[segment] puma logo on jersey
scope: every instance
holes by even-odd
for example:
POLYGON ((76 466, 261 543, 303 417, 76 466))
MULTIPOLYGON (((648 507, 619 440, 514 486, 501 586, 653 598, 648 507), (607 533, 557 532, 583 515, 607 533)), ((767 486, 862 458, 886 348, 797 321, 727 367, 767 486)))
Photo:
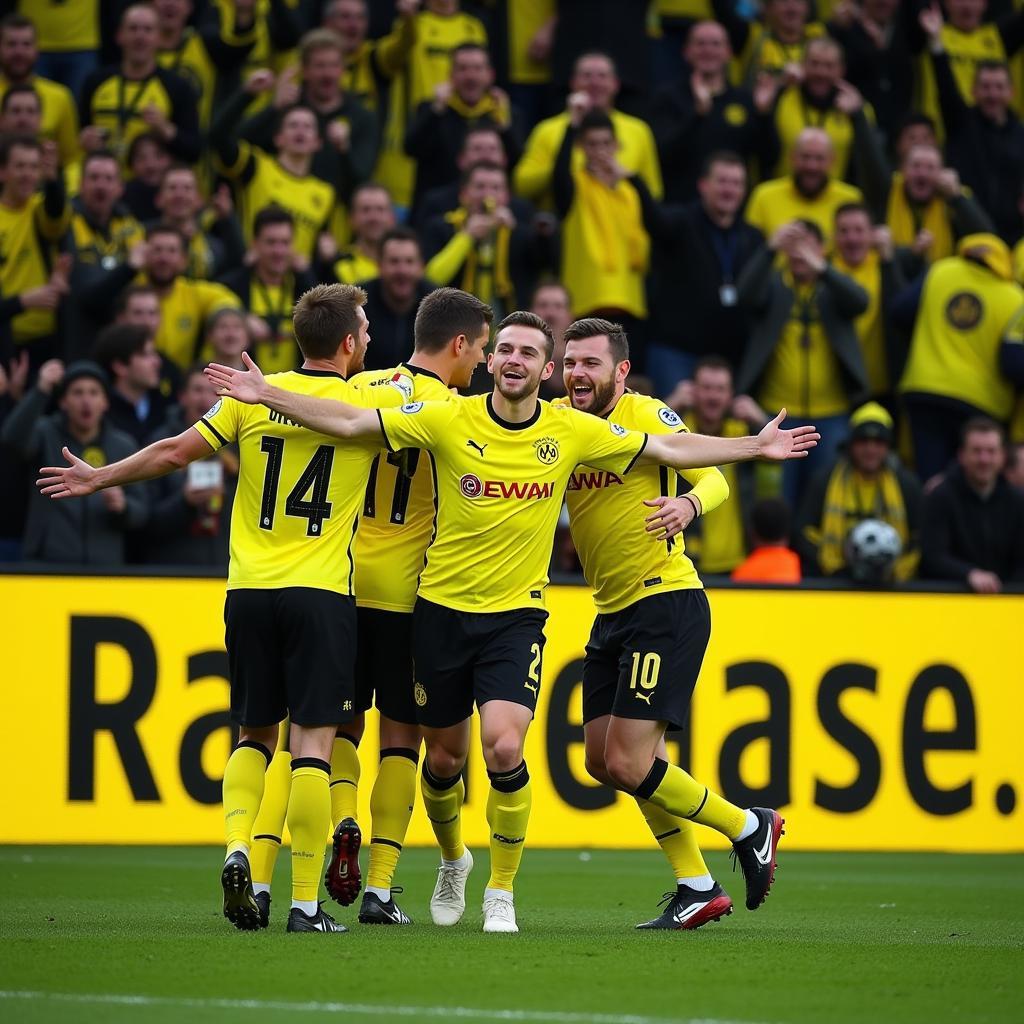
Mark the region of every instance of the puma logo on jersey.
POLYGON ((538 687, 530 682, 525 682, 524 687, 530 690, 534 695, 536 697, 538 693, 538 687))
POLYGON ((467 440, 467 445, 477 450, 482 458, 484 457, 484 450, 488 445, 487 443, 480 445, 474 441, 470 439, 467 440))
POLYGON ((640 699, 646 702, 650 706, 651 697, 653 696, 653 693, 644 693, 636 690, 635 696, 640 699))

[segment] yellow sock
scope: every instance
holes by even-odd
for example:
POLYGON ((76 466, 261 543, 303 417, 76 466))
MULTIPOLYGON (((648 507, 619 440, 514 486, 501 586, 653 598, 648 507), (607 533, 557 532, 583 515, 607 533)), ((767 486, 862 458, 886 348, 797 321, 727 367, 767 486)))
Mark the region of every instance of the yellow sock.
POLYGON ((738 837, 746 822, 746 812, 698 782, 680 768, 657 757, 650 772, 635 792, 636 798, 650 801, 677 817, 687 818, 715 829, 734 841, 738 837))
POLYGON ((371 824, 370 857, 366 884, 371 887, 390 890, 392 882, 414 808, 418 756, 415 750, 400 748, 384 748, 380 753, 381 760, 370 798, 371 824))
POLYGON ((223 800, 227 854, 241 850, 248 852, 255 820, 263 793, 265 776, 271 757, 269 750, 262 745, 251 741, 241 741, 231 753, 225 771, 223 782, 223 800))
POLYGON ((252 843, 249 856, 253 883, 271 884, 277 856, 281 845, 291 786, 291 757, 286 747, 279 746, 266 773, 263 797, 252 829, 252 843))
POLYGON ((461 826, 461 810, 465 795, 465 787, 461 772, 450 779, 440 779, 433 775, 425 762, 422 770, 421 789, 425 809, 441 851, 442 857, 447 860, 459 860, 465 852, 461 826))
POLYGON ((511 772, 500 774, 488 772, 491 783, 486 813, 490 834, 490 851, 491 873, 486 888, 513 891, 513 883, 521 861, 532 802, 532 789, 525 760, 511 772))
POLYGON ((287 821, 291 837, 292 901, 316 901, 322 876, 326 841, 330 825, 330 798, 329 783, 330 765, 325 761, 309 757, 293 759, 292 763, 291 790, 287 814, 287 821))
POLYGON ((696 840, 695 829, 689 820, 673 816, 663 809, 649 801, 638 798, 637 801, 651 831, 669 862, 676 879, 698 877, 709 873, 696 840))
POLYGON ((360 774, 360 764, 356 741, 348 734, 339 732, 333 744, 331 763, 330 788, 332 824, 336 826, 338 822, 345 818, 357 819, 358 785, 360 774))

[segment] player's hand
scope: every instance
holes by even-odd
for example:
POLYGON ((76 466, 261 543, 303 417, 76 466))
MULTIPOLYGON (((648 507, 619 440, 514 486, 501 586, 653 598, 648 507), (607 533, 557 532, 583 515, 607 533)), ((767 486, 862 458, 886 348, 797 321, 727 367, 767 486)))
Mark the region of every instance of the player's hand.
POLYGON ((55 499, 86 496, 95 492, 97 471, 83 460, 71 453, 66 445, 61 451, 69 465, 54 467, 44 467, 40 469, 40 478, 35 482, 41 493, 55 499))
POLYGON ((43 363, 39 371, 36 381, 36 386, 45 394, 51 394, 63 379, 65 369, 63 361, 57 359, 50 359, 43 363))
POLYGON ((968 573, 967 580, 968 584, 975 593, 994 594, 1000 593, 1002 589, 1002 583, 997 574, 981 569, 973 569, 968 573))
POLYGON ((783 430, 780 426, 786 416, 786 410, 782 409, 775 418, 769 421, 757 435, 760 457, 773 461, 785 461, 790 459, 805 458, 817 444, 820 437, 814 426, 808 425, 783 430))
POLYGON ((653 535, 656 540, 665 541, 681 533, 696 517, 696 509, 693 501, 685 497, 660 497, 642 502, 647 506, 657 510, 646 517, 646 532, 653 535))
POLYGON ((258 366, 246 353, 242 353, 242 360, 247 369, 243 371, 216 363, 211 363, 205 368, 204 373, 220 395, 231 397, 246 404, 260 404, 267 388, 264 376, 258 366))

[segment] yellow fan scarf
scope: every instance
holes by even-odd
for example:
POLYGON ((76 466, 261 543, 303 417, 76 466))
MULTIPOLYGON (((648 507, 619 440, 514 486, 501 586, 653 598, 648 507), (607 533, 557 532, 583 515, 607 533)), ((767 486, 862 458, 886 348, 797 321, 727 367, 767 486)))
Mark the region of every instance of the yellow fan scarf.
POLYGON ((845 566, 844 541, 849 530, 855 523, 851 518, 861 519, 865 517, 880 519, 892 525, 899 535, 904 555, 907 551, 908 535, 905 506, 901 487, 895 472, 889 467, 882 468, 877 483, 875 508, 870 510, 859 509, 853 468, 847 459, 842 459, 836 466, 827 484, 821 527, 819 561, 822 571, 830 576, 845 566))
MULTIPOLYGON (((495 232, 494 243, 493 286, 495 294, 509 305, 515 306, 515 294, 510 272, 509 257, 511 231, 506 225, 499 225, 495 232)), ((470 249, 464 264, 460 286, 461 290, 479 297, 476 287, 479 262, 478 244, 474 244, 470 249)), ((467 209, 460 208, 445 215, 445 220, 451 223, 455 232, 462 230, 469 215, 467 209)))
POLYGON ((902 174, 896 171, 892 178, 887 207, 886 222, 890 230, 894 246, 909 246, 913 244, 919 230, 924 229, 931 233, 933 240, 925 255, 929 264, 954 254, 954 241, 947 202, 937 194, 923 209, 914 206, 907 198, 902 174))

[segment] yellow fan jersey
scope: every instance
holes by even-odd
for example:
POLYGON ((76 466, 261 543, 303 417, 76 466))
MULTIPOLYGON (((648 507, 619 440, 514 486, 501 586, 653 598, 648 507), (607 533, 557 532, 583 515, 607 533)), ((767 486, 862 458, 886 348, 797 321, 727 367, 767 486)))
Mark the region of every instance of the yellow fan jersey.
POLYGON ((184 371, 199 357, 206 320, 213 313, 222 308, 240 308, 238 297, 223 285, 214 282, 194 281, 179 276, 175 280, 169 292, 160 297, 161 323, 154 340, 157 349, 184 371))
POLYGON ((214 166, 217 171, 237 181, 236 196, 244 238, 247 244, 252 244, 255 217, 265 207, 276 204, 290 213, 294 221, 293 250, 310 260, 314 258, 317 236, 328 227, 335 207, 335 189, 314 174, 301 177, 292 174, 268 154, 244 141, 238 143, 238 157, 234 165, 228 167, 215 157, 214 166))
MULTIPOLYGON (((395 612, 411 612, 415 601, 417 585, 434 529, 434 488, 429 456, 419 449, 409 448, 395 453, 384 450, 379 452, 372 464, 355 545, 357 603, 361 606, 395 612)), ((352 385, 374 392, 405 377, 411 377, 413 384, 410 401, 444 401, 456 399, 441 379, 432 373, 409 364, 403 364, 393 369, 367 372, 352 378, 352 385)))
MULTIPOLYGON (((308 587, 353 595, 354 564, 352 549, 368 473, 378 450, 365 442, 343 442, 307 429, 262 406, 251 406, 223 397, 194 426, 214 450, 237 440, 242 467, 232 511, 228 589, 275 589, 289 587, 308 587)), ((292 392, 371 406, 399 405, 405 398, 403 389, 387 387, 371 391, 358 389, 332 371, 302 369, 268 377, 273 385, 292 392)))
MULTIPOLYGON (((61 217, 54 219, 46 212, 43 193, 35 193, 20 210, 0 202, 0 295, 13 296, 45 284, 48 280, 57 242, 66 232, 70 218, 70 206, 65 202, 61 217)), ((54 333, 57 327, 56 313, 52 310, 33 308, 24 310, 12 318, 11 325, 13 340, 20 344, 54 333)))
MULTIPOLYGON (((642 502, 661 496, 676 496, 677 471, 666 466, 642 466, 635 469, 628 477, 588 464, 576 468, 570 477, 566 498, 572 536, 588 584, 593 588, 595 604, 600 614, 618 611, 645 597, 674 590, 703 587, 693 564, 685 554, 682 534, 663 542, 646 532, 646 517, 656 511, 642 502)), ((610 425, 651 434, 688 432, 679 416, 660 400, 627 391, 619 400, 606 419, 610 425)), ((729 494, 723 474, 713 468, 686 470, 682 474, 706 513, 721 504, 729 494)), ((557 399, 558 404, 568 404, 569 399, 557 399)))
POLYGON ((422 448, 430 450, 437 497, 436 529, 420 579, 419 595, 450 609, 473 612, 498 612, 524 608, 543 608, 551 548, 565 490, 575 467, 582 462, 624 476, 643 452, 647 437, 581 412, 540 401, 533 418, 513 425, 497 417, 489 394, 452 402, 410 403, 397 410, 384 410, 379 413, 388 450, 422 448))
POLYGON ((54 51, 61 52, 87 50, 96 50, 100 44, 100 0, 78 0, 70 4, 65 0, 19 0, 18 11, 32 19, 36 28, 38 49, 45 52, 54 51))
POLYGON ((806 219, 814 222, 821 228, 827 248, 831 248, 835 211, 844 204, 863 202, 863 195, 858 188, 836 180, 831 180, 819 194, 811 198, 802 195, 797 189, 792 178, 787 176, 766 181, 756 186, 750 196, 745 215, 747 222, 762 232, 765 239, 770 239, 778 228, 795 219, 806 219))

